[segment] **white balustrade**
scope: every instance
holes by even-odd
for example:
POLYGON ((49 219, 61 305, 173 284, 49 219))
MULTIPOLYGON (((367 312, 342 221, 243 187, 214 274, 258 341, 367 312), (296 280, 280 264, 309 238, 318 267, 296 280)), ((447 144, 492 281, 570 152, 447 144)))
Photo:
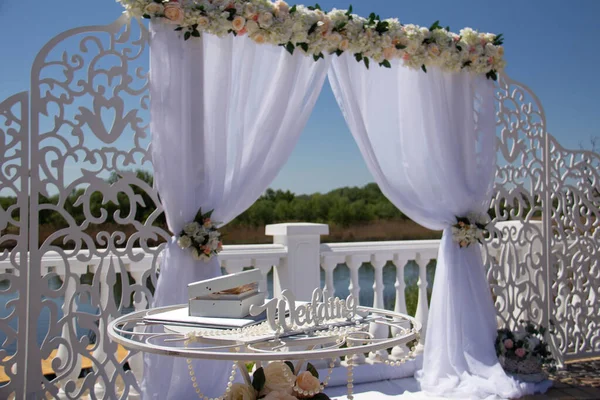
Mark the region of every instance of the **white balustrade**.
MULTIPOLYGON (((396 278, 395 287, 396 291, 394 311, 397 313, 407 314, 406 301, 406 295, 405 291, 406 287, 404 269, 409 260, 396 254, 393 261, 396 268, 396 278)), ((392 350, 391 355, 393 359, 400 359, 408 355, 410 350, 404 343, 403 345, 395 346, 392 350)), ((395 335, 401 333, 398 328, 392 328, 392 334, 395 335)), ((404 328, 411 328, 408 326, 401 326, 404 328)))
POLYGON ((421 335, 417 347, 417 353, 422 353, 424 347, 427 324, 428 314, 429 311, 427 291, 428 284, 427 279, 427 273, 426 269, 430 260, 419 254, 416 259, 416 261, 419 267, 419 278, 417 283, 418 289, 418 302, 415 317, 422 325, 421 335))

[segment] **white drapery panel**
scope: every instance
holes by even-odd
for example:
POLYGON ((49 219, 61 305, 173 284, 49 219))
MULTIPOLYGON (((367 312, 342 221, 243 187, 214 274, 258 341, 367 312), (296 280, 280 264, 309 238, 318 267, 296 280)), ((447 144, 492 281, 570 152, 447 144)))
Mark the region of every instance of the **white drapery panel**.
MULTIPOLYGON (((329 60, 316 61, 297 52, 292 56, 280 47, 256 44, 246 37, 227 36, 222 38, 206 34, 200 39, 182 40, 172 24, 152 23, 150 65, 152 151, 155 183, 163 205, 169 229, 177 235, 186 223, 192 221, 200 206, 204 212, 214 210, 212 219, 225 224, 247 209, 266 189, 290 155, 318 97, 329 65, 329 60)), ((163 254, 153 307, 187 303, 187 284, 222 274, 216 257, 207 263, 193 260, 189 251, 180 250, 173 238, 167 245, 163 254)), ((191 381, 185 360, 146 354, 143 388, 144 398, 165 400, 197 397, 191 381)), ((231 363, 206 361, 194 363, 197 377, 203 391, 210 397, 221 395, 226 385, 231 363)))
POLYGON ((439 253, 427 327, 423 370, 417 375, 423 391, 451 397, 460 396, 464 398, 515 397, 542 388, 518 383, 504 373, 495 354, 496 314, 483 265, 480 247, 475 245, 462 249, 452 239, 450 226, 456 222, 456 218, 472 213, 486 213, 489 206, 496 167, 494 85, 484 77, 465 73, 445 73, 431 66, 426 73, 403 67, 400 60, 393 61, 391 69, 375 67, 368 69, 348 54, 333 59, 329 78, 334 94, 369 169, 384 194, 406 215, 427 228, 444 231, 439 253))

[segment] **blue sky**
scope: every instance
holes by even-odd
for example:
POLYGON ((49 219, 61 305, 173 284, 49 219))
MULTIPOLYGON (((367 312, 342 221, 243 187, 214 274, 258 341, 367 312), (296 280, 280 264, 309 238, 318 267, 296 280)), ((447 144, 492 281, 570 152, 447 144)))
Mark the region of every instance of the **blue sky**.
MULTIPOLYGON (((504 33, 508 74, 514 79, 531 87, 543 103, 547 116, 549 130, 566 148, 577 148, 594 136, 600 136, 600 81, 597 76, 600 63, 600 49, 597 41, 600 36, 600 26, 596 20, 600 12, 600 1, 592 0, 561 1, 555 0, 502 1, 474 0, 439 0, 417 1, 385 0, 355 0, 352 4, 356 13, 364 15, 374 12, 384 17, 397 17, 402 22, 429 26, 435 19, 457 31, 466 25, 487 32, 504 33)), ((0 0, 0 100, 28 88, 30 66, 38 50, 51 38, 62 31, 79 26, 109 24, 121 14, 123 8, 113 0, 67 0, 53 1, 31 0, 0 0)), ((271 186, 298 193, 325 192, 337 187, 364 185, 372 179, 348 130, 327 82, 312 115, 290 159, 271 186)), ((324 9, 347 8, 348 0, 319 0, 324 9)))

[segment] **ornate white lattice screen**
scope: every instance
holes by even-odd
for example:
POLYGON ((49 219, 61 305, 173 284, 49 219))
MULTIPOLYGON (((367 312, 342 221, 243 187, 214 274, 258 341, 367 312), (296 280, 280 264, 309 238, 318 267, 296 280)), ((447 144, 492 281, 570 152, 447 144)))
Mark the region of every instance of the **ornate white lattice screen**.
MULTIPOLYGON (((115 24, 73 29, 54 38, 39 53, 32 68, 30 92, 21 92, 0 103, 0 196, 13 198, 0 204, 0 295, 4 304, 0 305, 0 365, 9 380, 0 383, 0 398, 24 398, 26 393, 59 398, 117 398, 116 388, 135 398, 139 376, 140 354, 119 354, 116 345, 105 339, 104 331, 110 319, 128 309, 145 308, 151 301, 161 247, 155 247, 156 240, 170 235, 154 225, 162 216, 158 196, 144 175, 131 172, 140 168, 151 172, 149 153, 147 70, 148 35, 144 26, 121 18, 115 24), (77 221, 70 212, 74 209, 82 210, 85 218, 77 221), (91 367, 91 372, 78 380, 82 365, 91 367), (110 220, 120 227, 115 231, 106 231, 110 220), (42 374, 50 365, 56 375, 42 374)), ((498 83, 498 172, 493 207, 498 223, 496 237, 488 242, 486 258, 500 320, 510 323, 525 319, 557 322, 557 353, 566 358, 600 354, 600 255, 598 153, 565 151, 547 132, 543 111, 537 98, 524 86, 503 76, 498 83)))

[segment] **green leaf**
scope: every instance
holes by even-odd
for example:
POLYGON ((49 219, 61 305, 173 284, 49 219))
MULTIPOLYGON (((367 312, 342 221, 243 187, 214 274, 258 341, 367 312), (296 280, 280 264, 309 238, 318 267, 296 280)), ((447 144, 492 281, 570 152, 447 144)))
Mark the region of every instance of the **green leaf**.
POLYGON ((290 14, 292 14, 296 12, 297 10, 297 5, 295 5, 291 7, 289 11, 290 14))
POLYGON ((261 368, 259 368, 254 372, 253 377, 252 385, 256 391, 260 392, 264 387, 266 380, 265 373, 264 375, 264 370, 261 366, 261 368))
POLYGON ((504 41, 503 34, 498 34, 495 38, 492 44, 497 45, 495 46, 502 45, 504 41))
POLYGON ((368 57, 364 57, 363 60, 364 63, 367 69, 369 69, 369 59, 368 57))
POLYGON ((433 31, 438 29, 442 29, 442 28, 439 24, 439 20, 436 21, 430 26, 429 31, 433 31))
POLYGON ((427 73, 427 70, 425 65, 423 64, 421 67, 422 70, 426 73, 427 73))
POLYGON ((376 15, 375 13, 371 13, 369 16, 369 22, 371 23, 376 19, 376 15))
POLYGON ((330 400, 330 398, 324 393, 319 393, 310 398, 313 400, 330 400))
POLYGON ((344 14, 347 16, 351 16, 351 14, 353 10, 352 5, 349 5, 349 7, 346 13, 344 14))
POLYGON ((307 362, 307 371, 311 373, 315 378, 319 378, 319 376, 318 372, 314 366, 309 362, 308 364, 307 362))
POLYGON ((322 10, 319 4, 317 2, 315 5, 315 9, 319 10, 323 11, 322 10))
POLYGON ((309 28, 308 33, 308 35, 312 34, 317 29, 318 25, 318 23, 316 22, 309 28))
POLYGON ((189 32, 185 32, 184 36, 184 40, 188 40, 191 36, 191 32, 187 31, 189 32))
POLYGON ((155 3, 162 4, 163 0, 153 0, 155 3))
POLYGON ((342 55, 344 51, 339 49, 338 48, 335 52, 335 53, 338 57, 342 55))
POLYGON ((449 32, 450 31, 450 27, 448 25, 447 27, 446 25, 445 30, 449 32))
POLYGON ((362 60, 363 58, 362 53, 355 53, 354 55, 357 62, 363 61, 362 60))
POLYGON ((391 68, 391 64, 390 63, 387 59, 385 60, 378 65, 388 68, 391 68))
POLYGON ((457 50, 462 51, 462 46, 458 45, 456 45, 457 50))
POLYGON ((486 76, 488 79, 492 79, 493 81, 497 81, 497 74, 495 70, 490 70, 486 75, 486 76))
POLYGON ((143 14, 143 18, 147 19, 151 19, 151 16, 148 14, 143 14))
POLYGON ((197 5, 196 8, 197 9, 201 11, 204 11, 205 9, 203 5, 197 5))
POLYGON ((401 44, 397 44, 395 45, 396 49, 397 49, 401 50, 406 48, 407 46, 401 44))
POLYGON ((343 21, 344 22, 340 22, 337 26, 333 28, 333 31, 341 31, 347 24, 347 22, 343 21))
POLYGON ((379 21, 374 29, 381 35, 389 30, 389 22, 385 21, 379 21))
POLYGON ((180 31, 184 28, 180 26, 176 28, 175 27, 175 31, 180 31))
POLYGON ((285 364, 289 367, 292 372, 292 374, 294 374, 295 376, 295 374, 294 370, 295 371, 293 363, 289 361, 285 361, 285 364))
POLYGON ((317 54, 314 54, 313 57, 316 62, 317 61, 321 58, 324 58, 324 56, 322 52, 321 52, 317 54))
POLYGON ((289 42, 284 46, 289 53, 293 55, 295 48, 295 47, 292 42, 289 42))
POLYGON ((192 32, 192 36, 195 37, 199 37, 201 36, 199 31, 197 30, 193 30, 192 32))
POLYGON ((472 61, 470 60, 466 60, 468 61, 463 62, 462 68, 468 67, 468 66, 472 64, 472 61))
POLYGON ((296 46, 299 46, 301 48, 306 52, 307 52, 309 47, 307 43, 303 42, 299 42, 301 43, 296 43, 296 46))

